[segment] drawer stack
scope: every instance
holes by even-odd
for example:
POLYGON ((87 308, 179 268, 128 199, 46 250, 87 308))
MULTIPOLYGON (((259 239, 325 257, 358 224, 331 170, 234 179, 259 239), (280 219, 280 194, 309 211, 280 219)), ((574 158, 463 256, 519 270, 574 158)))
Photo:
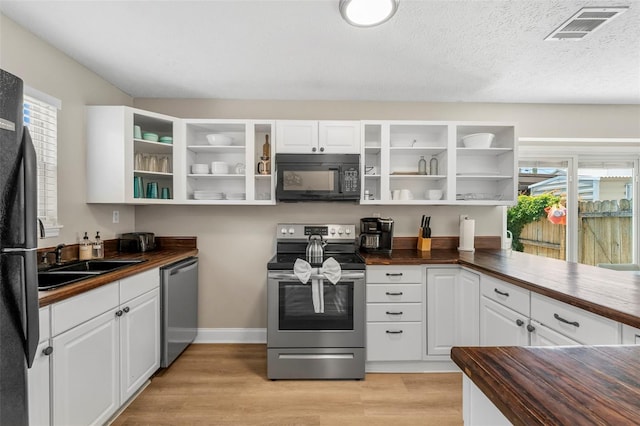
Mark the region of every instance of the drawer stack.
POLYGON ((399 361, 422 360, 422 331, 423 269, 419 266, 403 266, 399 268, 380 266, 368 266, 367 271, 367 361, 399 361))

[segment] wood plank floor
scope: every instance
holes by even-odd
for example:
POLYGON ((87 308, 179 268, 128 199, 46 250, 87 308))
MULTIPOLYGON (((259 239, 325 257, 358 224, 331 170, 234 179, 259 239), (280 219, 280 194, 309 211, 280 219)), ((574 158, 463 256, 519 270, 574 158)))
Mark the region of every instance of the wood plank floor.
POLYGON ((397 374, 367 374, 364 381, 311 381, 293 380, 271 381, 266 378, 266 346, 253 344, 198 344, 190 346, 170 368, 162 371, 152 379, 151 383, 115 421, 113 425, 318 425, 365 425, 369 426, 394 425, 462 425, 461 373, 397 374))

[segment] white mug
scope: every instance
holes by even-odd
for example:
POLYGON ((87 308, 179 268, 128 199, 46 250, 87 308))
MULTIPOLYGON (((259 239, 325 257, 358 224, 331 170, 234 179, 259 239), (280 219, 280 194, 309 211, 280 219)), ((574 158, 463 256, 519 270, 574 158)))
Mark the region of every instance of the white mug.
POLYGON ((392 195, 392 199, 395 200, 399 200, 400 198, 400 190, 393 190, 392 195))
POLYGON ((409 200, 413 199, 413 196, 410 190, 408 189, 401 189, 399 195, 401 200, 409 200))
POLYGON ((443 191, 438 189, 432 189, 427 191, 427 195, 429 200, 440 200, 443 194, 443 191))

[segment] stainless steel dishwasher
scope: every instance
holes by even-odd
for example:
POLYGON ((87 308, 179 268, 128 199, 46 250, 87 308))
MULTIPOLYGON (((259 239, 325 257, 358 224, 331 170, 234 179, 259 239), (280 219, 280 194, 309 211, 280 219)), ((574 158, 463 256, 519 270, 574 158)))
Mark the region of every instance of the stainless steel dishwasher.
POLYGON ((198 303, 198 258, 191 257, 182 261, 161 268, 161 310, 162 325, 161 329, 162 339, 161 367, 166 368, 178 357, 195 338, 197 333, 198 303))

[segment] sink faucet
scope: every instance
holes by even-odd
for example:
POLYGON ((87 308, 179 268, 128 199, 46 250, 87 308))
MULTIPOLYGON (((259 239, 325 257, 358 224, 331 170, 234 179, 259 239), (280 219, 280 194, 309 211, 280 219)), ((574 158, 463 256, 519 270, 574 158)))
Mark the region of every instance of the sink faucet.
POLYGON ((55 265, 61 265, 62 263, 62 250, 65 246, 65 244, 58 244, 55 249, 55 250, 47 252, 44 253, 42 257, 43 261, 43 263, 47 264, 47 255, 50 254, 55 254, 55 265))

